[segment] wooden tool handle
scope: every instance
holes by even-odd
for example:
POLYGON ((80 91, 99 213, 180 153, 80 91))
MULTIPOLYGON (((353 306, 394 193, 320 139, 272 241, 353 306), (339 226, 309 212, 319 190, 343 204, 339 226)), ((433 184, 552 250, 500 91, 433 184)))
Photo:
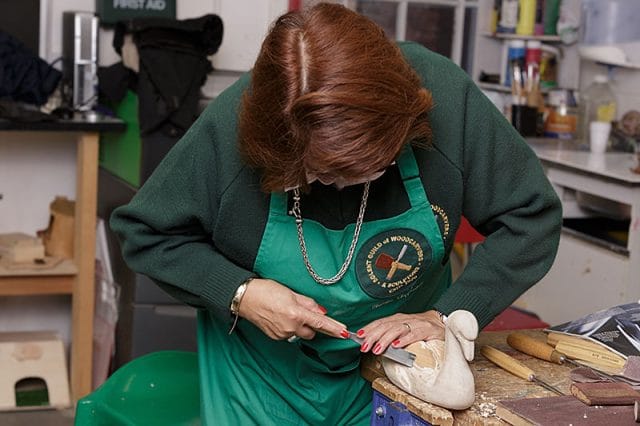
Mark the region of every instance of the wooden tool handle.
POLYGON ((516 376, 529 381, 533 381, 535 375, 533 371, 512 357, 501 351, 491 346, 482 346, 481 351, 482 355, 490 361, 516 376))
POLYGON ((556 346, 556 350, 564 354, 568 357, 572 359, 587 361, 604 367, 617 368, 621 369, 624 368, 626 362, 624 358, 610 351, 587 349, 581 346, 566 342, 560 341, 556 346))
POLYGON ((546 342, 535 339, 523 333, 517 332, 513 332, 508 335, 507 342, 513 348, 536 358, 544 360, 558 364, 562 364, 563 360, 562 355, 551 346, 546 343, 546 342))

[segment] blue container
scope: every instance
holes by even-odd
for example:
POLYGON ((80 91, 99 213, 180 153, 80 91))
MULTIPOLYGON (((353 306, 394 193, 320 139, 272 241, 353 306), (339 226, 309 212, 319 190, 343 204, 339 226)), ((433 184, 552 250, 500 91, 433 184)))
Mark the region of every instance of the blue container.
POLYGON ((525 42, 524 40, 509 40, 507 47, 507 61, 506 61, 504 85, 510 88, 512 79, 512 61, 517 60, 521 65, 521 69, 524 69, 526 51, 525 42))

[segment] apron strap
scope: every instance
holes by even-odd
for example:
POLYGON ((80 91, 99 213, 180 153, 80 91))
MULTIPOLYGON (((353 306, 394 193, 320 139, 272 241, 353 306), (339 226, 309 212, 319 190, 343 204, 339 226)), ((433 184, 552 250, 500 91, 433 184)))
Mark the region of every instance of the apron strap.
POLYGON ((402 151, 400 156, 397 161, 399 169, 411 206, 415 207, 422 204, 429 204, 420 176, 419 169, 412 149, 410 145, 407 145, 402 151))
POLYGON ((287 206, 288 208, 288 193, 279 191, 280 192, 272 192, 270 199, 270 214, 275 214, 280 215, 282 214, 287 215, 288 213, 287 206))

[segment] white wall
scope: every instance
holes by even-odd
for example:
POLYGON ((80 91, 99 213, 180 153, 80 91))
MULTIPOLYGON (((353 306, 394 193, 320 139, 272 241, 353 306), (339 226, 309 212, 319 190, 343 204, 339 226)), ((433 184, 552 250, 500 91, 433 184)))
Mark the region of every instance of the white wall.
MULTIPOLYGON (((177 19, 184 19, 198 17, 208 13, 215 13, 221 17, 225 26, 222 45, 217 54, 213 56, 213 63, 216 68, 225 70, 244 71, 250 69, 257 55, 262 40, 272 21, 287 10, 289 0, 203 0, 177 0, 177 19)), ((95 0, 40 0, 44 3, 42 20, 45 28, 41 39, 44 45, 40 54, 50 62, 61 56, 62 24, 62 13, 69 10, 88 11, 95 11, 95 0)), ((121 60, 111 46, 114 31, 102 28, 99 41, 101 65, 109 65, 121 60)))
MULTIPOLYGON (((46 227, 48 222, 48 205, 57 194, 75 198, 75 146, 61 140, 59 135, 53 138, 39 135, 27 140, 24 135, 15 133, 0 139, 0 233, 21 232, 32 234, 46 227)), ((182 19, 197 17, 207 13, 216 13, 222 18, 225 28, 222 45, 219 51, 213 58, 214 66, 220 69, 244 71, 250 69, 259 49, 261 41, 274 18, 287 10, 288 0, 177 0, 177 18, 182 19)), ((29 298, 0 297, 0 331, 55 330, 60 334, 68 345, 70 333, 70 298, 63 296, 29 298)), ((62 13, 69 10, 95 11, 95 0, 42 0, 41 56, 50 62, 61 56, 62 49, 62 13)), ((117 62, 121 59, 111 47, 113 31, 102 29, 99 40, 100 64, 107 65, 117 62)))

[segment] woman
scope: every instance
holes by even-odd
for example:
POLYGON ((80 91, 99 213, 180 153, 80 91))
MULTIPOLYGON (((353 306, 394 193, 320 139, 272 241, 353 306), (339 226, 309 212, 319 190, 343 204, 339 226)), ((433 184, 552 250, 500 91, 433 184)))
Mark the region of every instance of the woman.
POLYGON ((372 391, 357 371, 361 352, 382 353, 388 346, 403 347, 415 341, 443 337, 442 316, 460 308, 473 312, 483 327, 547 272, 556 253, 561 219, 559 203, 532 151, 458 66, 414 43, 394 44, 369 20, 338 5, 322 4, 305 11, 286 14, 277 21, 265 39, 254 69, 216 99, 155 171, 128 206, 117 209, 110 223, 122 240, 124 256, 133 269, 148 275, 178 299, 199 308, 199 353, 204 422, 211 424, 368 424, 372 391), (462 214, 487 238, 476 250, 464 272, 452 287, 448 258, 462 214), (365 339, 361 346, 346 338, 349 329, 365 339))

